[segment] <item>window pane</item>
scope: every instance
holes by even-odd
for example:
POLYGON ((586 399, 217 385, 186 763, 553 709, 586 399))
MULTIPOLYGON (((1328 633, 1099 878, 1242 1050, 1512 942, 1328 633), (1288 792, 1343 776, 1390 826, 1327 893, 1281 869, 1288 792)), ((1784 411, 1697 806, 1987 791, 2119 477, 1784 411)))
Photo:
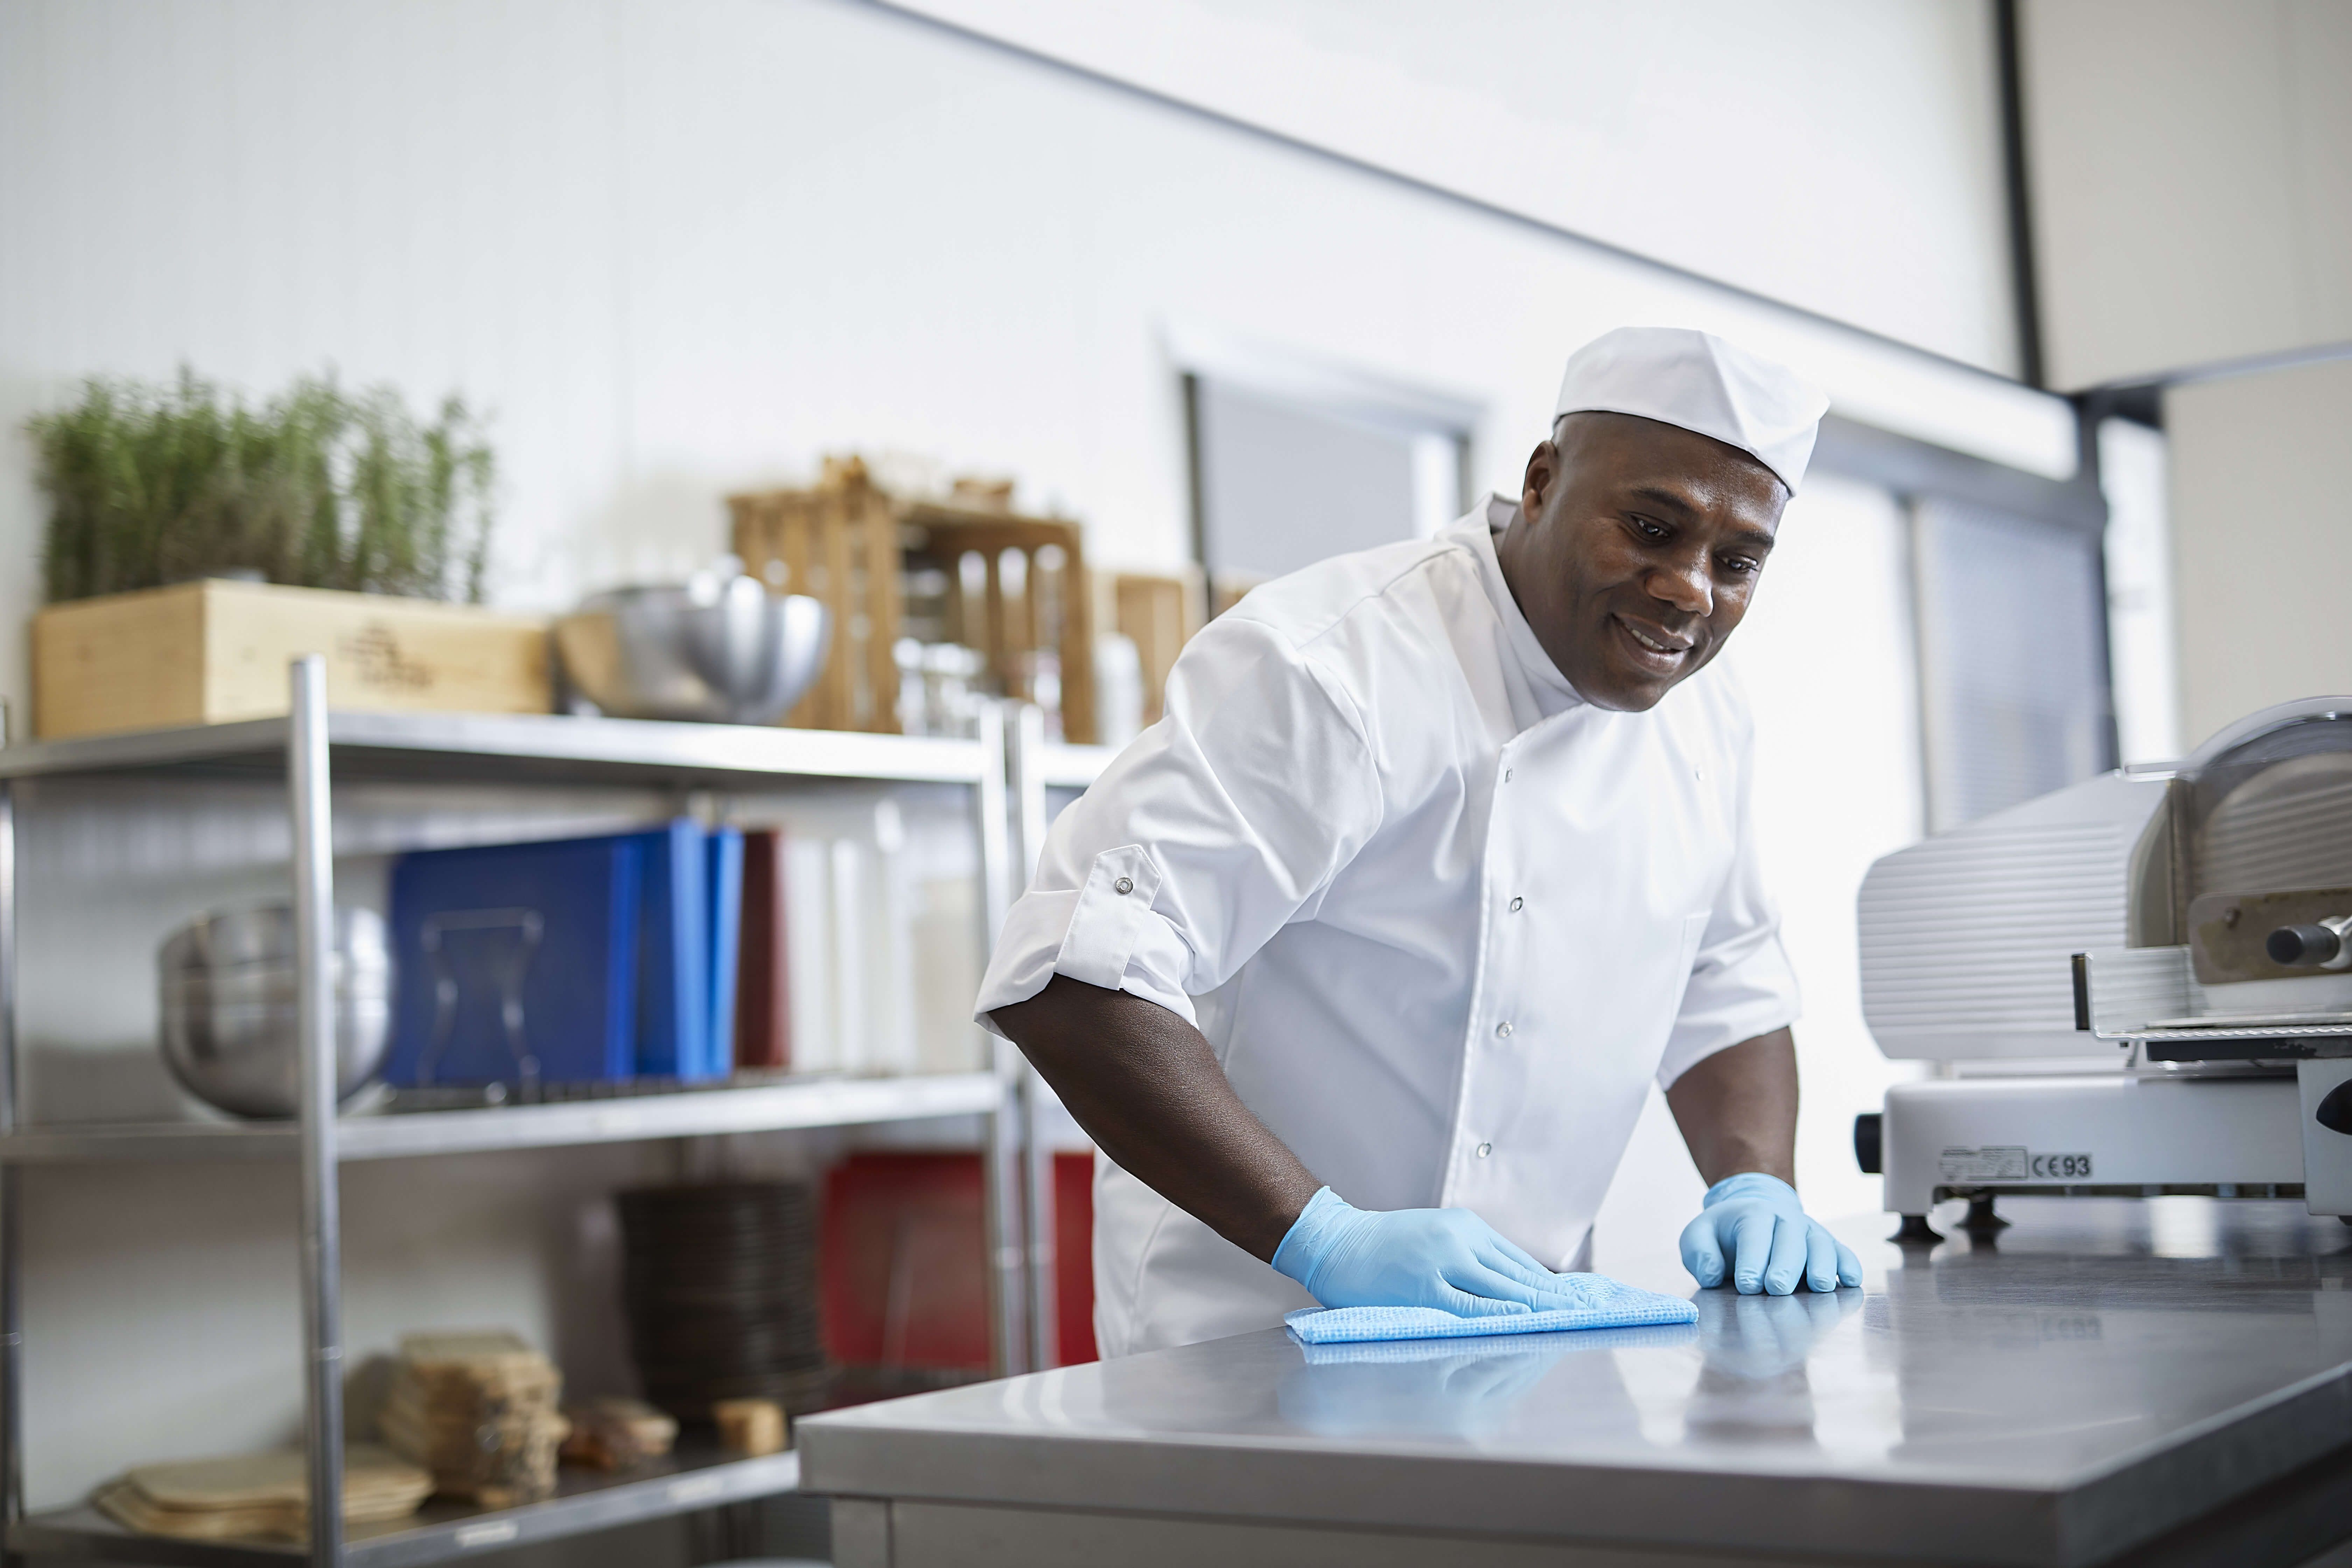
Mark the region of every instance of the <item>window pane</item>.
POLYGON ((1203 377, 1197 384, 1195 407, 1201 470, 1203 564, 1212 574, 1265 580, 1334 554, 1413 538, 1419 533, 1417 491, 1429 487, 1426 475, 1416 472, 1415 433, 1360 421, 1305 405, 1267 397, 1203 377))
POLYGON ((1961 503, 1933 500, 1919 505, 1916 538, 1930 827, 1943 830, 2028 800, 2116 765, 2106 646, 2100 541, 2085 532, 1961 503))

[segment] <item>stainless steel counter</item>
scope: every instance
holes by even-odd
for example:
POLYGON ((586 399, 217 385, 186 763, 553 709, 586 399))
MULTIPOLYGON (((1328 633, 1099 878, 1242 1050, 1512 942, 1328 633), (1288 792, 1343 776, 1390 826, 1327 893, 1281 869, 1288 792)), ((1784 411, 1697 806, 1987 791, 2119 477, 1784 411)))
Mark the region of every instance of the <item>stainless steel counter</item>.
POLYGON ((806 1488, 836 1494, 836 1552, 845 1568, 1191 1563, 1261 1563, 1724 1564, 1791 1560, 2027 1565, 2305 1563, 2352 1533, 2352 1230, 2289 1204, 2163 1200, 2016 1200, 1998 1237, 1898 1250, 1877 1215, 1839 1228, 1865 1258, 1865 1286, 1832 1297, 1747 1298, 1697 1291, 1697 1326, 1306 1350, 1279 1330, 816 1416, 800 1427, 806 1488))

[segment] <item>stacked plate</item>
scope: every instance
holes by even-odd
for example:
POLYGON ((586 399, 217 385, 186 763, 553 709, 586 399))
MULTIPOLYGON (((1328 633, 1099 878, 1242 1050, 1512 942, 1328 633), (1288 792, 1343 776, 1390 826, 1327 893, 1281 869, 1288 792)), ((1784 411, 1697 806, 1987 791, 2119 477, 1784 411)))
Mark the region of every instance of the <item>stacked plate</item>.
POLYGON ((776 1398, 790 1411, 808 1409, 827 1382, 816 1285, 817 1235, 812 1195, 804 1185, 778 1183, 743 1183, 646 1189, 621 1194, 617 1198, 625 1240, 624 1290, 635 1356, 647 1399, 679 1417, 708 1420, 714 1401, 743 1397, 776 1398))

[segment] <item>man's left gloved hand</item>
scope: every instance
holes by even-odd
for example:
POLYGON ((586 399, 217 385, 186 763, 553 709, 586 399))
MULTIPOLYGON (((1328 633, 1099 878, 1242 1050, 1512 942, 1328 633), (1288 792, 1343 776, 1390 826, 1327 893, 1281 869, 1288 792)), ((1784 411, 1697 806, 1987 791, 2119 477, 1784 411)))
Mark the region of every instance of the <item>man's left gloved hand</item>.
POLYGON ((1857 1256, 1806 1215, 1794 1189, 1773 1176, 1750 1171, 1727 1178, 1706 1191, 1701 1213, 1683 1230, 1679 1247, 1684 1264, 1701 1287, 1711 1288, 1730 1281, 1740 1294, 1790 1295, 1801 1279, 1811 1290, 1824 1292, 1861 1285, 1862 1274, 1857 1256))

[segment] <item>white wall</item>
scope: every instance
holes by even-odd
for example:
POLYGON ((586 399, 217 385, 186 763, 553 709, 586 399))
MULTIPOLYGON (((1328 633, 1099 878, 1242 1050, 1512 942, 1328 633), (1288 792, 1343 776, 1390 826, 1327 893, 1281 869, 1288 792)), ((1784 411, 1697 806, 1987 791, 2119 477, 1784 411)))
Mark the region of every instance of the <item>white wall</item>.
POLYGON ((2119 381, 2167 380, 2164 439, 2117 426, 2102 437, 2118 536, 2160 538, 2169 508, 2173 561, 2113 576, 2117 692, 2127 757, 2161 757, 2168 723, 2186 747, 2257 707, 2298 696, 2352 690, 2352 662, 2336 637, 2305 633, 2342 621, 2337 584, 2352 557, 2352 523, 2339 471, 2352 410, 2352 363, 2212 378, 2200 372, 2250 356, 2352 349, 2352 7, 2335 0, 2253 0, 2221 6, 2192 0, 2027 0, 2022 7, 2030 159, 2050 381, 2062 388, 2119 381), (2167 639, 2145 605, 2177 601, 2177 635, 2167 639), (2169 465, 2169 498, 2156 473, 2169 465))
POLYGON ((1985 0, 1805 0, 1762 8, 1728 0, 1631 5, 1598 0, 1426 5, 1404 0, 1168 0, 1111 6, 1082 0, 898 0, 912 10, 1716 278, 1975 363, 2013 373, 2017 348, 2007 260, 1993 34, 1985 0))
MULTIPOLYGON (((331 362, 352 380, 397 379, 418 403, 456 386, 495 411, 507 505, 496 597, 521 605, 565 603, 588 580, 643 569, 651 552, 714 548, 724 489, 809 470, 826 449, 902 447, 1021 475, 1034 501, 1057 500, 1088 518, 1102 559, 1169 563, 1185 552, 1182 430, 1161 333, 1182 320, 1482 401, 1481 478, 1507 482, 1540 430, 1564 352, 1608 325, 1654 320, 1708 324, 1806 363, 1853 415, 2055 472, 2074 462, 2063 411, 2009 387, 1402 191, 850 5, 796 0, 304 5, 287 0, 18 0, 0 18, 0 424, 11 428, 93 370, 163 376, 182 361, 254 389, 331 362)), ((19 441, 0 453, 0 619, 28 610, 39 509, 19 441)), ((21 642, 0 639, 0 695, 22 692, 21 642)))
POLYGON ((2050 385, 2072 389, 2252 354, 2352 340, 2352 7, 2334 0, 2030 0, 2022 6, 2028 142, 2050 385))
MULTIPOLYGON (((1712 327, 1805 366, 1851 416, 2057 476, 2073 469, 2072 419, 2063 405, 1983 375, 1581 247, 1019 61, 877 9, 828 0, 299 4, 297 0, 13 0, 0 10, 0 417, 8 430, 94 371, 165 376, 181 362, 257 391, 331 362, 354 381, 397 380, 419 404, 453 387, 495 410, 505 507, 495 595, 515 605, 561 605, 590 583, 719 546, 725 489, 811 470, 824 451, 902 449, 1021 477, 1030 496, 1086 516, 1097 561, 1172 564, 1187 551, 1183 432, 1171 341, 1201 331, 1444 394, 1486 411, 1473 438, 1475 479, 1509 488, 1547 419, 1563 354, 1610 325, 1659 321, 1712 327)), ((1803 498, 1744 647, 1766 731, 1769 835, 1811 1007, 1803 1177, 1831 1207, 1876 1202, 1849 1180, 1843 1126, 1883 1069, 1853 1020, 1850 896, 1863 862, 1909 834, 1916 796, 1884 503, 1825 482, 1803 498)), ((135 1329, 99 1317, 58 1346, 37 1336, 88 1292, 128 1283, 142 1238, 215 1211, 264 1224, 250 1177, 222 1175, 148 1204, 136 1173, 73 1191, 63 1177, 34 1192, 51 1277, 35 1287, 33 1500, 62 1501, 127 1458, 66 1402, 135 1329)), ((22 441, 0 441, 0 627, 32 608, 40 505, 22 441)), ((142 1452, 222 1446, 286 1428, 294 1394, 237 1363, 234 1424, 208 1429, 184 1405, 142 1452)), ((190 1266, 204 1322, 272 1329, 287 1306, 282 1271, 190 1266)), ((562 1223, 562 1198, 619 1173, 511 1166, 529 1224, 562 1223)), ((484 1310, 561 1322, 516 1293, 554 1288, 528 1252, 485 1279, 484 1310)), ((1813 244, 1809 207, 1743 229, 1737 247, 1759 256, 1813 244)), ((376 1336, 422 1312, 416 1297, 353 1298, 353 1322, 376 1336)), ((1664 1190, 1679 1154, 1643 1144, 1625 1184, 1664 1190)), ((0 695, 22 697, 22 639, 0 637, 0 695)), ((1946 275, 1914 268, 1904 286, 1941 298, 1946 275)), ((1823 89, 1789 105, 1829 113, 1842 100, 1823 89)), ((354 1217, 383 1215, 386 1205, 353 1188, 354 1217)))
POLYGON ((2165 393, 2165 413, 2170 453, 2184 737, 2192 747, 2225 724, 2262 707, 2304 696, 2352 694, 2352 643, 2346 640, 2344 585, 2352 580, 2352 491, 2345 482, 2346 452, 2352 447, 2352 359, 2305 367, 2174 386, 2165 393))

